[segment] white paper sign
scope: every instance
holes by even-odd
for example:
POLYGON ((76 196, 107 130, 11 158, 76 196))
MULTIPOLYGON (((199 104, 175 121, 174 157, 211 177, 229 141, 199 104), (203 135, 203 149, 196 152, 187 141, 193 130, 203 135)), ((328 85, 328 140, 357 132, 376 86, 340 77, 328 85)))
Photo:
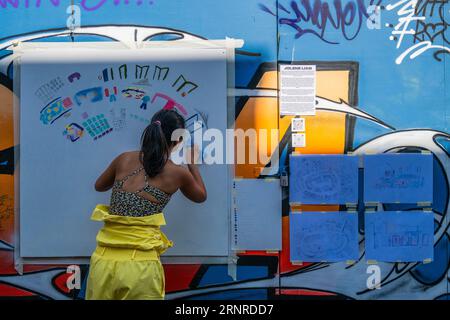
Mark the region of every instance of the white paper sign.
POLYGON ((305 147, 306 145, 306 137, 305 133, 293 133, 292 136, 292 146, 293 148, 300 147, 305 147))
POLYGON ((316 65, 280 65, 280 115, 315 115, 316 78, 316 65))
POLYGON ((292 118, 291 125, 291 131, 294 132, 304 132, 305 130, 305 118, 292 118))

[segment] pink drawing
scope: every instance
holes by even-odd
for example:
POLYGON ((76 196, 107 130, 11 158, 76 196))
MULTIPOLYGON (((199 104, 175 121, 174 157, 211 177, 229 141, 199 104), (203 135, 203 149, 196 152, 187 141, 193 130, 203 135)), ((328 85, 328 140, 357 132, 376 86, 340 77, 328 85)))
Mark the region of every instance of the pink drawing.
POLYGON ((68 97, 63 100, 63 104, 64 108, 70 108, 73 104, 73 103, 70 97, 68 97))
POLYGON ((85 113, 82 113, 81 117, 84 119, 87 119, 89 117, 87 112, 83 112, 85 113))
POLYGON ((188 113, 187 112, 185 108, 180 104, 170 97, 162 93, 156 93, 153 97, 151 103, 155 103, 154 102, 158 96, 159 97, 166 100, 167 101, 163 109, 167 110, 171 110, 175 108, 177 108, 183 115, 187 116, 188 113))

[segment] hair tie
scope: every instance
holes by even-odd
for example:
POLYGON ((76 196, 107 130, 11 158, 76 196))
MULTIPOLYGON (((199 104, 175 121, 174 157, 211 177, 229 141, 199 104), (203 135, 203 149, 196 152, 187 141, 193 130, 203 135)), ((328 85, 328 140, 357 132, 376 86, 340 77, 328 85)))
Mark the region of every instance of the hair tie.
POLYGON ((157 121, 154 121, 154 123, 160 126, 161 126, 161 122, 159 120, 155 120, 157 121))

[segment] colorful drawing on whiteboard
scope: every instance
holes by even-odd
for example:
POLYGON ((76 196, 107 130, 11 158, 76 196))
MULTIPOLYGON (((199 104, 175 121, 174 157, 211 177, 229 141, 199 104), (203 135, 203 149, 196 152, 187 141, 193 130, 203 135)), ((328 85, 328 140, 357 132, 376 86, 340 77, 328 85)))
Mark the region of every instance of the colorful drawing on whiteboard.
POLYGON ((151 101, 152 104, 154 104, 157 98, 160 98, 166 102, 162 108, 163 109, 167 110, 171 110, 175 109, 182 113, 185 116, 189 115, 184 107, 184 106, 177 102, 172 98, 165 94, 158 92, 159 93, 155 93, 151 101))
POLYGON ((72 83, 76 80, 74 79, 79 80, 80 80, 81 76, 82 75, 78 72, 76 72, 68 76, 68 80, 71 84, 72 83))
POLYGON ((142 98, 142 102, 140 106, 140 109, 146 110, 147 108, 147 104, 150 99, 150 97, 149 96, 145 96, 142 98))
POLYGON ((181 96, 185 97, 185 96, 193 91, 198 88, 198 85, 190 81, 186 80, 186 78, 182 75, 180 75, 175 81, 172 85, 172 87, 178 86, 176 88, 177 93, 178 92, 180 92, 184 87, 191 88, 187 91, 183 91, 181 94, 181 96))
POLYGON ((50 100, 54 99, 58 92, 64 85, 64 83, 60 77, 57 77, 39 87, 35 92, 35 94, 42 102, 46 103, 50 100))
POLYGON ((366 259, 387 262, 420 262, 429 259, 433 260, 434 244, 434 215, 430 212, 416 211, 394 212, 387 211, 381 212, 365 213, 365 237, 366 259))
POLYGON ((138 79, 147 79, 148 72, 150 67, 147 65, 143 66, 137 65, 135 67, 135 78, 138 79))
POLYGON ((351 260, 357 260, 359 255, 358 234, 358 213, 336 212, 304 212, 300 213, 290 213, 290 245, 291 251, 290 256, 291 261, 314 262, 319 262, 326 261, 333 262, 351 260))
POLYGON ((119 115, 118 113, 117 115, 117 109, 114 109, 110 110, 110 113, 112 121, 112 127, 117 131, 121 131, 126 125, 126 109, 121 107, 119 115))
POLYGON ((195 108, 194 107, 194 111, 197 112, 198 115, 200 120, 201 120, 205 128, 208 128, 208 121, 209 115, 205 112, 203 112, 195 108))
POLYGON ((371 202, 394 203, 398 202, 402 203, 433 202, 433 156, 430 154, 405 154, 384 154, 368 155, 364 156, 364 202, 371 202))
POLYGON ((71 103, 67 108, 65 108, 63 100, 59 97, 47 104, 40 112, 40 121, 44 124, 46 125, 51 124, 62 116, 67 113, 71 110, 70 105, 71 107, 71 103))
POLYGON ((69 140, 73 142, 77 141, 78 140, 83 136, 84 130, 81 126, 75 123, 71 123, 65 127, 65 130, 63 131, 63 135, 69 140))
POLYGON ((149 80, 147 79, 143 79, 135 82, 133 82, 133 85, 140 86, 152 86, 149 82, 149 80))
POLYGON ((145 124, 149 124, 150 122, 150 120, 138 115, 134 114, 131 114, 129 115, 131 119, 139 121, 145 123, 145 124))
POLYGON ((110 126, 107 120, 104 115, 105 114, 101 114, 94 116, 85 120, 82 124, 89 134, 94 140, 96 140, 111 132, 114 129, 110 127, 110 126))
POLYGON ((99 79, 105 81, 103 82, 108 82, 110 80, 114 80, 114 72, 113 68, 106 68, 102 70, 102 74, 98 77, 99 79))
POLYGON ((141 88, 137 87, 127 87, 127 88, 122 90, 122 94, 125 98, 129 98, 133 99, 133 98, 137 100, 141 100, 146 94, 145 90, 141 88))
POLYGON ((107 88, 104 89, 104 93, 106 98, 110 97, 109 98, 109 101, 112 102, 116 102, 117 100, 118 90, 116 86, 115 85, 111 91, 107 88))
POLYGON ((127 71, 127 66, 128 65, 124 64, 119 67, 119 73, 120 79, 127 79, 128 76, 127 71))
POLYGON ((206 126, 201 116, 197 113, 185 120, 185 128, 192 134, 196 131, 200 129, 205 128, 206 126))
POLYGON ((168 67, 161 67, 157 65, 156 64, 153 75, 153 80, 165 80, 167 77, 170 70, 170 68, 168 67))
POLYGON ((93 87, 95 88, 91 88, 82 90, 75 94, 74 98, 76 102, 79 107, 81 105, 83 100, 85 100, 91 102, 98 102, 103 100, 103 92, 102 87, 93 87))
POLYGON ((67 98, 63 99, 62 103, 64 107, 65 108, 67 109, 72 107, 73 105, 72 99, 69 97, 65 97, 67 98))
POLYGON ((290 202, 301 204, 345 204, 349 203, 356 204, 358 201, 358 164, 359 160, 357 156, 337 155, 290 155, 290 178, 289 182, 290 192, 290 202))

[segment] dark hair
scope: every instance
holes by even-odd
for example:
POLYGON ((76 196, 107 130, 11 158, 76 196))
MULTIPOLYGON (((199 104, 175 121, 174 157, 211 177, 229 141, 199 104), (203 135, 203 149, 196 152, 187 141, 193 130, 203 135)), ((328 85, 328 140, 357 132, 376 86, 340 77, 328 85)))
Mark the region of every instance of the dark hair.
POLYGON ((144 129, 141 139, 141 160, 146 173, 149 177, 153 177, 161 172, 168 160, 170 155, 169 152, 171 146, 177 142, 171 141, 172 133, 177 129, 185 129, 185 120, 179 113, 174 110, 165 110, 163 109, 154 114, 149 125, 144 129))

